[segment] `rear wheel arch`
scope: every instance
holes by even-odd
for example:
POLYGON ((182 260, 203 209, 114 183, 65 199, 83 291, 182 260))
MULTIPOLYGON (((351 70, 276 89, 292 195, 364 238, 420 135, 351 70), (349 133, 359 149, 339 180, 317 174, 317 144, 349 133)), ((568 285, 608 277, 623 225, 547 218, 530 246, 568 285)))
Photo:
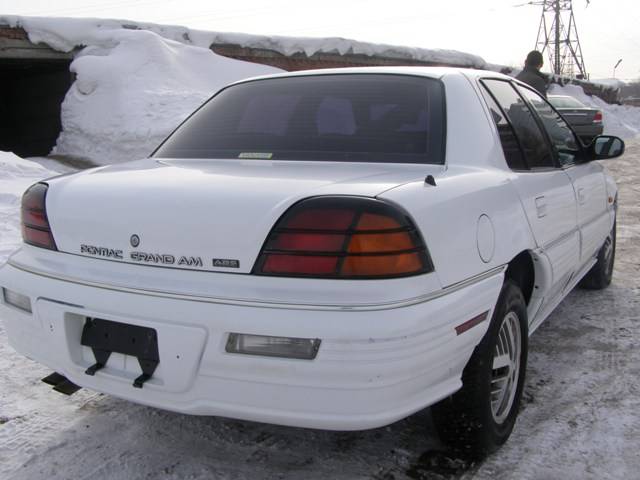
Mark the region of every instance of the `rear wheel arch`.
POLYGON ((528 305, 531 299, 535 285, 535 270, 534 257, 530 251, 525 250, 516 255, 508 264, 505 274, 505 280, 510 280, 520 288, 524 297, 526 304, 528 305))
POLYGON ((515 424, 524 385, 528 351, 528 322, 525 302, 520 287, 507 278, 503 285, 486 334, 475 348, 462 374, 462 388, 452 395, 432 406, 432 419, 442 441, 452 447, 456 453, 472 460, 478 460, 493 452, 508 439, 515 424))

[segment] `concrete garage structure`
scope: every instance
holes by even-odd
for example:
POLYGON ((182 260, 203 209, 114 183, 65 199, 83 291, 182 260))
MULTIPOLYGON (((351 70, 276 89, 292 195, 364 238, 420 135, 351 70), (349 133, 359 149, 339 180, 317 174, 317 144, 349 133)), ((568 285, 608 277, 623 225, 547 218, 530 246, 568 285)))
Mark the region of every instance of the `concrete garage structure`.
POLYGON ((0 150, 11 151, 21 156, 32 156, 47 155, 55 144, 61 129, 60 106, 73 80, 69 67, 73 54, 57 52, 43 45, 35 45, 30 43, 24 30, 0 26, 0 150))

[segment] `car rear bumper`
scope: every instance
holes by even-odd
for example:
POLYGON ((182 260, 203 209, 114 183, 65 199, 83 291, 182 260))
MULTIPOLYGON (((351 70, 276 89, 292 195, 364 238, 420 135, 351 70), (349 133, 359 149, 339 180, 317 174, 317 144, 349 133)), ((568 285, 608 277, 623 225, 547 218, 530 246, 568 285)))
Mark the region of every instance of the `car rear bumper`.
POLYGON ((6 263, 0 270, 0 286, 28 296, 31 300, 33 315, 1 301, 0 310, 10 343, 19 352, 59 372, 78 385, 146 405, 189 414, 222 416, 285 425, 338 430, 359 430, 385 425, 405 417, 448 396, 461 386, 461 373, 474 348, 485 333, 503 281, 503 269, 497 269, 458 285, 450 287, 422 302, 373 310, 250 306, 144 294, 51 278, 6 263), (136 358, 113 353, 104 369, 89 377, 84 371, 96 361, 91 350, 80 344, 82 328, 88 316, 152 328, 157 331, 160 362, 152 378, 141 389, 132 387, 133 381, 141 372, 136 358), (315 360, 302 360, 233 354, 224 351, 229 332, 322 339, 315 360), (484 312, 488 312, 486 320, 458 336, 455 327, 484 312))

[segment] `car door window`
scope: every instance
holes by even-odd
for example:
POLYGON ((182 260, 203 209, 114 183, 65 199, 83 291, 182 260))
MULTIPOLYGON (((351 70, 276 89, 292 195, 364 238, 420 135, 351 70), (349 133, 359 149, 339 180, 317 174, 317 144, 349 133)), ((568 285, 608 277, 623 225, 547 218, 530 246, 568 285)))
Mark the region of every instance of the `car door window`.
POLYGON ((544 168, 552 168, 556 166, 553 153, 533 113, 523 98, 508 81, 488 79, 482 81, 504 113, 515 131, 529 168, 533 169, 544 168))
POLYGON ((512 127, 508 121, 505 115, 484 86, 480 89, 486 102, 494 122, 497 128, 500 140, 507 164, 511 170, 526 170, 527 166, 521 149, 518 140, 512 127))
POLYGON ((522 94, 532 105, 538 114, 557 152, 560 164, 564 166, 574 164, 580 152, 580 148, 573 132, 567 124, 561 117, 542 96, 530 89, 518 86, 518 89, 522 94))

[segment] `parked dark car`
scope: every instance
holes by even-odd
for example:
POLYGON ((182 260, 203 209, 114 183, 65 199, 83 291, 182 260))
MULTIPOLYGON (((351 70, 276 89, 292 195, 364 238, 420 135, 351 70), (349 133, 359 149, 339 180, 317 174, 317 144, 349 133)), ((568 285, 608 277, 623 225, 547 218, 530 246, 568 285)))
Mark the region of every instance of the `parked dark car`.
POLYGON ((595 137, 603 133, 603 118, 602 111, 595 108, 588 107, 573 97, 561 95, 549 95, 548 100, 573 128, 584 144, 589 144, 595 137))

